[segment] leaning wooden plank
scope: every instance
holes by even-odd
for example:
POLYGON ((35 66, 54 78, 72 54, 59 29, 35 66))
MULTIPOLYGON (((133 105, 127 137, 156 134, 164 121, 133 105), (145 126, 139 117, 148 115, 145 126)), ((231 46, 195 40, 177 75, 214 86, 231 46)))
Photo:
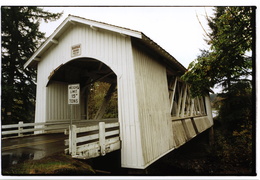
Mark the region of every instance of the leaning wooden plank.
MULTIPOLYGON (((178 98, 178 103, 177 103, 177 111, 176 111, 176 117, 179 117, 180 116, 181 102, 182 102, 182 93, 184 92, 182 90, 180 91, 179 98, 178 98)), ((181 88, 182 89, 182 88, 181 88)))
POLYGON ((188 85, 187 87, 187 99, 186 97, 187 101, 186 100, 187 104, 185 115, 187 116, 190 116, 191 102, 192 101, 191 98, 190 93, 190 89, 188 85))
POLYGON ((191 103, 190 112, 189 116, 191 116, 195 115, 194 110, 194 100, 195 99, 191 98, 191 103))
POLYGON ((187 90, 187 85, 185 85, 183 89, 184 93, 182 99, 181 113, 181 115, 179 116, 184 117, 184 113, 186 104, 187 90))
POLYGON ((176 77, 172 86, 172 92, 170 98, 170 111, 171 113, 173 106, 174 98, 176 91, 175 93, 176 89, 177 81, 177 77, 176 77))
POLYGON ((201 114, 202 116, 202 110, 199 97, 197 97, 197 104, 200 116, 201 114))
POLYGON ((205 97, 201 97, 200 100, 202 111, 202 115, 206 115, 205 107, 204 98, 205 97))
POLYGON ((197 116, 195 115, 200 115, 198 106, 198 102, 197 98, 198 97, 194 98, 194 106, 195 114, 193 115, 197 116))

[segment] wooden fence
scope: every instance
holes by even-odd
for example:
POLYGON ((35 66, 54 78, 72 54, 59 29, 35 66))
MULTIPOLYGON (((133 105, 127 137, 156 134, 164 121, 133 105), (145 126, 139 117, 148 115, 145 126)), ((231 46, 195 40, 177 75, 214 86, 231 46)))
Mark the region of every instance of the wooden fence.
MULTIPOLYGON (((70 121, 66 120, 66 121, 63 120, 61 121, 46 122, 40 123, 23 123, 21 120, 18 124, 14 124, 2 125, 1 130, 2 140, 3 138, 18 137, 22 137, 27 135, 40 134, 58 132, 63 132, 68 129, 70 125, 70 121)), ((94 120, 73 120, 73 124, 75 124, 78 126, 86 126, 87 124, 91 124, 99 122, 100 121, 94 120)), ((112 119, 102 119, 102 121, 117 121, 116 117, 112 119)))
POLYGON ((119 125, 119 123, 118 122, 108 123, 103 122, 99 122, 99 124, 94 125, 86 127, 79 127, 79 129, 76 125, 72 125, 72 128, 68 128, 70 129, 64 133, 69 135, 69 139, 65 140, 65 145, 69 146, 69 148, 65 149, 65 153, 67 154, 71 154, 72 158, 84 159, 95 158, 93 157, 103 156, 110 152, 120 149, 119 125))

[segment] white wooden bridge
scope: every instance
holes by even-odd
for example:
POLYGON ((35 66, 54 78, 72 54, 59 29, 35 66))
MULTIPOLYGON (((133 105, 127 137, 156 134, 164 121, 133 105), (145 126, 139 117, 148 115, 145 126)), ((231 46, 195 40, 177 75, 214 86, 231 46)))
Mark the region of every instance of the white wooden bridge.
POLYGON ((35 123, 49 123, 57 121, 82 120, 87 122, 89 118, 89 98, 91 91, 91 85, 97 81, 109 83, 110 87, 94 118, 97 121, 102 120, 109 101, 113 93, 117 94, 118 108, 117 123, 109 123, 83 127, 71 126, 71 132, 65 131, 70 135, 67 152, 78 158, 87 158, 105 154, 120 147, 121 155, 121 166, 125 168, 144 169, 166 154, 177 148, 200 133, 211 127, 213 123, 209 96, 191 98, 189 86, 180 80, 180 76, 187 70, 172 56, 147 36, 141 32, 104 23, 70 15, 53 33, 33 55, 23 67, 37 67, 37 90, 35 123), (80 97, 80 105, 72 106, 73 117, 70 117, 70 108, 67 101, 68 93, 68 84, 79 83, 81 88, 80 97), (91 134, 98 131, 98 134, 91 134))

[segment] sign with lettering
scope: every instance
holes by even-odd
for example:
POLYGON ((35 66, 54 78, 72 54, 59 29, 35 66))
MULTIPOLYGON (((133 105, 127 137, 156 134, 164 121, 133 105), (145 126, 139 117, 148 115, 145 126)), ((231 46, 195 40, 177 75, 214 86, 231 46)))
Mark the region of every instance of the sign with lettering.
POLYGON ((80 84, 72 84, 68 85, 68 104, 79 104, 80 102, 80 84))
POLYGON ((81 44, 77 44, 79 45, 75 45, 71 47, 71 57, 73 57, 81 55, 81 44))

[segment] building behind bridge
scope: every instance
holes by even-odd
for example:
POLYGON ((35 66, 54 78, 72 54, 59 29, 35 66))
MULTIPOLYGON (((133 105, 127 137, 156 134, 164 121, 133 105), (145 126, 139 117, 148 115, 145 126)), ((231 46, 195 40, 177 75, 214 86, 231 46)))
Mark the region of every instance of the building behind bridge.
POLYGON ((73 107, 73 119, 88 119, 88 96, 90 84, 99 81, 111 84, 102 106, 97 113, 95 119, 102 119, 105 109, 106 102, 113 91, 117 91, 118 97, 118 121, 120 125, 121 155, 121 166, 127 168, 144 169, 164 155, 177 148, 200 133, 211 127, 213 123, 209 96, 191 98, 189 86, 181 81, 180 77, 187 70, 177 60, 147 36, 141 32, 83 18, 70 15, 62 23, 25 64, 25 67, 37 67, 37 89, 35 122, 70 121, 70 108, 68 104, 68 84, 80 84, 80 105, 73 107))

